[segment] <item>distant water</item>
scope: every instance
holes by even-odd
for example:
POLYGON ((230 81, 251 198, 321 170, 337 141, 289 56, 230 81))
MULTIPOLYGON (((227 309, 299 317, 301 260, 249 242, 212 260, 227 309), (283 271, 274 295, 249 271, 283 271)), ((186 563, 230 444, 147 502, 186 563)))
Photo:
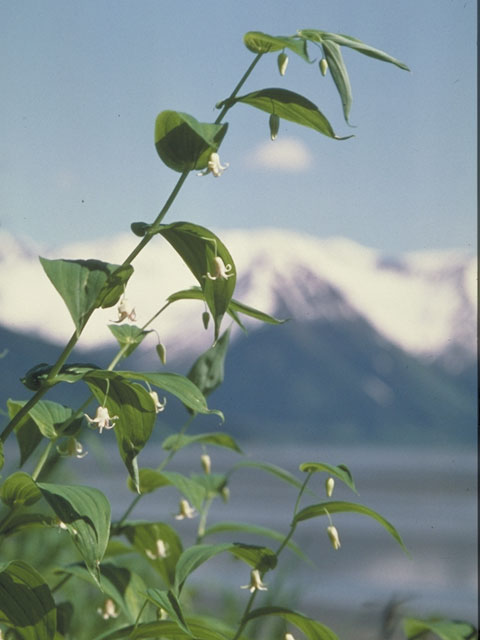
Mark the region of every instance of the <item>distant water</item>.
MULTIPOLYGON (((362 503, 380 513, 398 529, 411 555, 407 556, 396 542, 377 521, 359 514, 335 514, 333 518, 343 544, 339 552, 330 547, 326 532, 327 519, 318 518, 300 524, 294 537, 317 566, 311 567, 289 551, 281 557, 277 571, 266 575, 265 580, 280 589, 281 603, 306 612, 329 625, 343 637, 367 638, 375 638, 383 607, 392 599, 404 601, 400 611, 413 615, 442 615, 477 623, 477 460, 474 452, 355 448, 246 445, 247 459, 274 463, 304 478, 297 470, 301 462, 318 461, 347 465, 353 473, 359 496, 337 482, 333 498, 362 503)), ((209 523, 231 520, 254 523, 287 532, 297 491, 274 476, 256 469, 244 468, 233 473, 230 484, 231 498, 227 504, 216 500, 210 512, 209 523)), ((226 582, 234 590, 248 581, 248 569, 236 561, 216 559, 198 569, 192 577, 196 584, 208 583, 210 592, 221 591, 226 582)), ((119 516, 126 498, 125 472, 115 459, 99 463, 90 455, 89 466, 113 504, 115 515, 119 516)), ((132 519, 153 519, 172 522, 178 499, 174 490, 168 489, 145 496, 131 515, 132 519)), ((188 474, 201 472, 198 448, 187 448, 174 459, 171 468, 188 474)), ((210 446, 214 472, 222 472, 243 458, 232 452, 210 446)), ((319 493, 317 497, 305 496, 301 506, 325 500, 323 473, 311 482, 311 488, 319 493)), ((141 456, 140 466, 156 467, 163 456, 159 446, 141 456)), ((266 538, 252 539, 240 534, 231 534, 222 540, 252 542, 276 548, 279 544, 266 538)), ((193 540, 195 520, 176 523, 187 545, 193 540)), ((216 542, 222 539, 212 537, 204 542, 216 542)))

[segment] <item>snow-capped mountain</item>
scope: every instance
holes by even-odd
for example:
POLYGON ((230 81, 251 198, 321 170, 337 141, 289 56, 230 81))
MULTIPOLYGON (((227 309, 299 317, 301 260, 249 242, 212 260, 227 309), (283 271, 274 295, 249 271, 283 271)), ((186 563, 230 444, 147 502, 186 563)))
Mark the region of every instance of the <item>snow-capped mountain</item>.
MULTIPOLYGON (((361 316, 381 335, 410 354, 440 358, 453 370, 461 369, 465 361, 473 361, 476 351, 476 260, 462 251, 415 252, 399 256, 388 256, 344 238, 323 239, 280 229, 266 229, 252 231, 240 230, 217 232, 234 257, 237 276, 236 299, 273 315, 287 317, 301 322, 361 316)), ((73 323, 61 299, 44 273, 38 259, 39 254, 48 258, 97 258, 119 264, 138 242, 133 235, 123 235, 50 249, 20 242, 6 232, 0 232, 0 324, 16 331, 33 332, 56 343, 65 343, 72 333, 73 323)), ((147 321, 164 303, 166 296, 173 292, 196 284, 194 278, 171 247, 162 238, 155 238, 149 246, 134 262, 135 272, 128 285, 127 297, 136 310, 139 326, 147 321)), ((152 326, 157 330, 171 358, 209 344, 212 336, 204 331, 200 317, 204 307, 200 302, 181 301, 170 306, 152 326)), ((113 339, 106 325, 117 318, 115 308, 96 312, 83 335, 81 345, 87 348, 103 346, 113 339)), ((261 327, 261 322, 246 320, 250 330, 261 327)))

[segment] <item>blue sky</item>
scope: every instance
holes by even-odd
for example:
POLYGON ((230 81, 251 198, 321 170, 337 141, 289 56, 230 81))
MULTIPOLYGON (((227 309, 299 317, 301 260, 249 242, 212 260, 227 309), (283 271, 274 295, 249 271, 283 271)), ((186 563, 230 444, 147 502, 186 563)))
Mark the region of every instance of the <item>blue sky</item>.
POLYGON ((2 152, 0 159, 0 228, 53 246, 126 232, 133 221, 152 221, 179 176, 162 165, 152 144, 155 116, 164 109, 182 110, 205 122, 216 119, 215 102, 227 97, 253 58, 242 42, 243 33, 253 29, 277 35, 292 35, 299 28, 316 28, 355 36, 409 64, 411 73, 347 50, 344 55, 353 88, 352 128, 344 122, 339 99, 330 76, 322 78, 316 65, 308 65, 292 54, 284 79, 276 71, 276 54, 264 57, 241 93, 268 87, 283 87, 306 95, 328 117, 338 135, 356 134, 351 140, 335 141, 292 123, 282 122, 278 141, 269 141, 267 114, 242 104, 228 112, 229 131, 221 149, 221 159, 231 165, 221 178, 190 176, 166 221, 189 220, 214 229, 277 226, 323 236, 344 236, 390 253, 424 249, 460 248, 475 251, 476 228, 476 3, 472 0, 340 0, 336 2, 268 0, 216 1, 118 0, 55 0, 11 2, 0 1, 0 53, 2 152))

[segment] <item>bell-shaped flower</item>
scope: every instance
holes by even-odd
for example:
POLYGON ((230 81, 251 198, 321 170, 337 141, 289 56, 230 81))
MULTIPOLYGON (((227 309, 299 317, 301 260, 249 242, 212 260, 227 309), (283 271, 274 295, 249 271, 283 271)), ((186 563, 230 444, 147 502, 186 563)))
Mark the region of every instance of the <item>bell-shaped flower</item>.
POLYGON ((181 499, 179 505, 179 514, 175 515, 175 519, 179 520, 188 519, 194 518, 197 514, 196 510, 190 506, 189 502, 185 499, 181 499))
POLYGON ((96 413, 95 418, 90 418, 87 414, 83 414, 91 424, 96 423, 99 429, 100 435, 104 429, 113 429, 116 423, 112 421, 119 418, 119 416, 110 416, 107 408, 102 406, 98 406, 96 413))
POLYGON ((83 450, 83 445, 72 436, 68 438, 68 440, 60 445, 57 446, 57 451, 61 457, 74 457, 78 459, 84 458, 89 452, 83 450))
POLYGON ((214 152, 210 155, 208 162, 207 168, 203 171, 196 175, 203 176, 212 173, 214 177, 218 177, 222 175, 223 171, 228 168, 229 164, 221 165, 220 160, 218 153, 214 152))
POLYGON ((295 640, 295 637, 290 633, 286 633, 284 639, 285 640, 295 640))
POLYGON ((248 589, 252 593, 257 590, 265 591, 269 588, 263 583, 258 569, 252 569, 250 576, 250 583, 241 587, 243 589, 248 589))
POLYGON ((133 321, 135 321, 136 317, 136 313, 134 308, 129 304, 128 300, 123 296, 120 301, 119 305, 117 309, 118 315, 118 319, 113 323, 120 323, 126 319, 133 321))
POLYGON ((333 493, 335 482, 333 477, 328 477, 325 483, 325 485, 326 493, 327 497, 331 497, 333 493))
POLYGON ((159 559, 163 559, 167 558, 168 554, 168 544, 161 539, 157 539, 156 542, 156 550, 152 551, 148 549, 145 549, 145 553, 147 557, 153 560, 159 559))
POLYGON ((339 537, 338 532, 335 526, 331 525, 330 524, 327 528, 327 532, 330 539, 330 541, 334 549, 337 550, 341 547, 341 545, 339 537))
POLYGON ((163 401, 164 402, 160 402, 159 399, 158 394, 154 391, 150 391, 149 394, 153 400, 154 404, 155 411, 157 414, 165 410, 166 404, 166 399, 164 396, 163 401))
POLYGON ((233 277, 235 275, 232 271, 232 265, 230 264, 225 265, 222 258, 219 256, 214 257, 214 273, 213 275, 208 272, 205 277, 211 280, 215 280, 219 279, 228 280, 229 277, 233 277))
POLYGON ((101 615, 104 620, 111 618, 117 618, 119 614, 117 610, 114 602, 111 598, 107 598, 104 603, 102 608, 97 609, 97 613, 101 615))

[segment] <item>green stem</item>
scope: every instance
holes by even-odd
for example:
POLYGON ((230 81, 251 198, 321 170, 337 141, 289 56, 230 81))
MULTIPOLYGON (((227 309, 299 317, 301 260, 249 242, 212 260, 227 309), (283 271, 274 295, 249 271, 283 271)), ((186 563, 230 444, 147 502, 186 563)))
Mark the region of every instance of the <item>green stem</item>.
POLYGON ((224 101, 224 105, 220 113, 215 121, 215 124, 220 124, 226 114, 231 107, 232 106, 232 102, 247 79, 252 72, 256 65, 259 61, 263 54, 259 53, 254 59, 234 89, 231 95, 224 101))
POLYGON ((213 500, 213 497, 209 497, 205 502, 201 511, 199 523, 197 531, 196 544, 200 544, 204 536, 205 532, 207 519, 209 510, 213 500))
POLYGON ((48 458, 50 452, 54 442, 50 440, 47 445, 37 464, 35 469, 32 474, 32 478, 35 482, 37 480, 40 473, 48 458))
POLYGON ((0 436, 0 441, 5 442, 8 437, 15 427, 21 426, 28 416, 28 413, 47 392, 49 388, 45 386, 39 389, 25 404, 15 415, 2 432, 0 436))
POLYGON ((59 589, 67 582, 73 577, 73 574, 69 574, 65 576, 53 587, 52 586, 51 593, 57 592, 56 591, 59 589))

